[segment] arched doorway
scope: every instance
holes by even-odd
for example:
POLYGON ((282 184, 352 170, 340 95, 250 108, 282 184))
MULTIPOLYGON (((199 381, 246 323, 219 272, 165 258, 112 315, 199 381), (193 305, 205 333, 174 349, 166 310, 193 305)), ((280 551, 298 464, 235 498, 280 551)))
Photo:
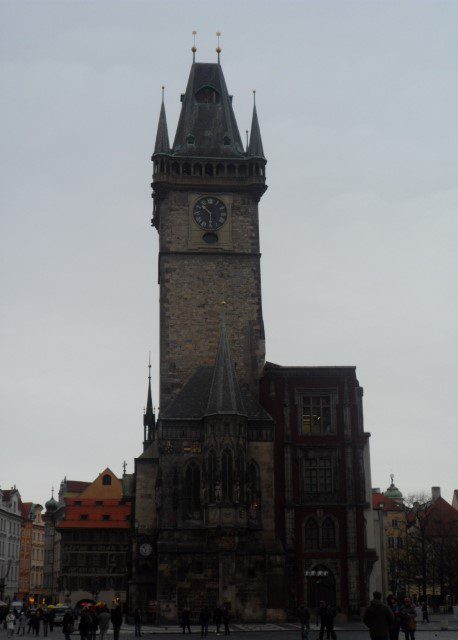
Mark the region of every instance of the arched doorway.
POLYGON ((334 574, 325 565, 318 565, 305 572, 305 577, 307 581, 307 592, 308 596, 307 601, 308 607, 315 609, 318 607, 320 601, 324 601, 328 604, 334 607, 336 604, 336 586, 334 574))

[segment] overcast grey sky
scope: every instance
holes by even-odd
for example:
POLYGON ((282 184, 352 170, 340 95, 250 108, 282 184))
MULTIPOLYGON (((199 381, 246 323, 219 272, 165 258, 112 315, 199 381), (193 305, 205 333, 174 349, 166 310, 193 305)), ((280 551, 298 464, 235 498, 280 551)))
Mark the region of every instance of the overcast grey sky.
POLYGON ((253 87, 257 89, 257 104, 266 155, 269 188, 260 205, 264 309, 268 359, 281 364, 322 365, 355 365, 365 392, 365 427, 371 434, 373 486, 387 487, 391 471, 405 493, 440 485, 447 500, 458 485, 456 470, 458 361, 457 340, 458 152, 458 2, 234 1, 227 2, 39 1, 0 1, 1 188, 1 393, 0 486, 17 485, 26 500, 44 502, 63 477, 90 481, 107 465, 120 475, 124 458, 131 472, 133 458, 141 452, 142 410, 146 397, 147 353, 152 350, 154 384, 157 389, 158 333, 157 234, 151 227, 150 164, 160 103, 160 86, 165 83, 168 127, 172 138, 191 61, 191 30, 198 30, 198 61, 215 61, 215 30, 222 30, 222 64, 241 132, 250 125, 253 87))

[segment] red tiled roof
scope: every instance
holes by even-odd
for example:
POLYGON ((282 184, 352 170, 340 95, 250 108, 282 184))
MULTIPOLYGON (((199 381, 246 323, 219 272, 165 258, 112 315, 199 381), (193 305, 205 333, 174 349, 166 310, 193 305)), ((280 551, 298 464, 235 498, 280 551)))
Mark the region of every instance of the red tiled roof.
POLYGON ((67 492, 72 493, 81 493, 85 489, 92 483, 88 482, 80 481, 67 480, 66 483, 66 488, 67 492))
POLYGON ((392 499, 388 497, 381 493, 372 493, 372 507, 375 509, 380 509, 383 503, 383 511, 403 511, 402 505, 399 504, 392 499))
POLYGON ((30 515, 31 507, 32 509, 33 503, 31 502, 21 502, 20 505, 21 511, 23 518, 28 519, 30 515))
POLYGON ((429 537, 458 536, 458 512, 446 500, 441 497, 439 497, 431 503, 424 517, 427 519, 426 526, 426 535, 429 537))

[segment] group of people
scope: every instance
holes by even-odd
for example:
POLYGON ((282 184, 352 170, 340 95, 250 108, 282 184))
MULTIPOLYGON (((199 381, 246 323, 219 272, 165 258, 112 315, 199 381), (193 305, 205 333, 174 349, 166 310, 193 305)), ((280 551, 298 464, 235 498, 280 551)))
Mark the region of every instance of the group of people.
POLYGON ((40 608, 33 610, 23 610, 19 612, 16 610, 9 611, 6 615, 5 620, 7 631, 7 636, 12 637, 16 631, 16 635, 34 635, 39 636, 42 628, 44 637, 48 636, 48 629, 53 632, 54 624, 54 611, 40 608))
MULTIPOLYGON (((222 627, 224 627, 224 635, 230 635, 230 629, 229 625, 230 619, 230 609, 226 606, 222 607, 216 606, 213 612, 213 622, 215 626, 216 634, 219 635, 222 627)), ((209 607, 205 605, 200 612, 199 617, 199 624, 201 628, 201 637, 206 637, 208 634, 209 625, 212 618, 211 611, 209 607)), ((190 634, 191 632, 191 613, 189 608, 185 607, 181 613, 180 624, 185 635, 187 629, 190 634)))
MULTIPOLYGON (((123 618, 121 608, 119 605, 110 611, 105 605, 100 607, 91 606, 83 608, 79 620, 78 629, 81 640, 95 640, 98 630, 100 640, 105 640, 110 623, 111 622, 113 629, 113 640, 119 640, 119 636, 123 618)), ((67 611, 64 616, 63 621, 63 632, 66 640, 70 640, 70 637, 74 630, 75 626, 75 617, 71 611, 67 611)))
MULTIPOLYGON (((324 601, 320 601, 317 611, 317 620, 320 626, 319 636, 319 640, 323 640, 326 633, 326 639, 336 639, 336 634, 334 629, 334 625, 336 614, 336 609, 324 601)), ((309 636, 311 614, 309 610, 305 605, 301 605, 298 610, 297 614, 301 625, 301 634, 302 640, 307 640, 309 636)))
MULTIPOLYGON (((410 598, 406 597, 400 605, 396 598, 390 594, 387 599, 387 604, 382 603, 382 594, 376 591, 373 595, 373 598, 363 617, 363 621, 369 629, 371 640, 398 640, 401 630, 405 636, 405 640, 415 640, 416 622, 416 610, 410 598)), ((426 617, 429 622, 427 615, 427 604, 426 607, 426 617)))

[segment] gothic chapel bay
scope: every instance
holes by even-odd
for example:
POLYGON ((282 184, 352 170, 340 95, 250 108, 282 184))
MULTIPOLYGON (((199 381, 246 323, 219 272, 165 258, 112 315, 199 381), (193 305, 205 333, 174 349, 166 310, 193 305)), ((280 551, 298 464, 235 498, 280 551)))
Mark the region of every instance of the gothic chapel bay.
POLYGON ((241 139, 219 58, 217 63, 192 63, 173 144, 169 140, 164 100, 161 106, 153 159, 153 224, 159 235, 158 276, 160 291, 160 412, 156 419, 149 382, 142 453, 136 458, 134 473, 123 475, 124 498, 132 500, 133 524, 129 609, 139 608, 158 622, 174 621, 187 606, 195 619, 203 606, 226 605, 234 620, 284 620, 302 601, 313 608, 321 598, 350 614, 367 604, 369 579, 376 556, 366 522, 370 508, 369 436, 363 429, 362 394, 354 367, 286 367, 266 362, 262 307, 259 232, 259 203, 266 189, 266 162, 255 103, 250 136, 245 147, 241 139))

